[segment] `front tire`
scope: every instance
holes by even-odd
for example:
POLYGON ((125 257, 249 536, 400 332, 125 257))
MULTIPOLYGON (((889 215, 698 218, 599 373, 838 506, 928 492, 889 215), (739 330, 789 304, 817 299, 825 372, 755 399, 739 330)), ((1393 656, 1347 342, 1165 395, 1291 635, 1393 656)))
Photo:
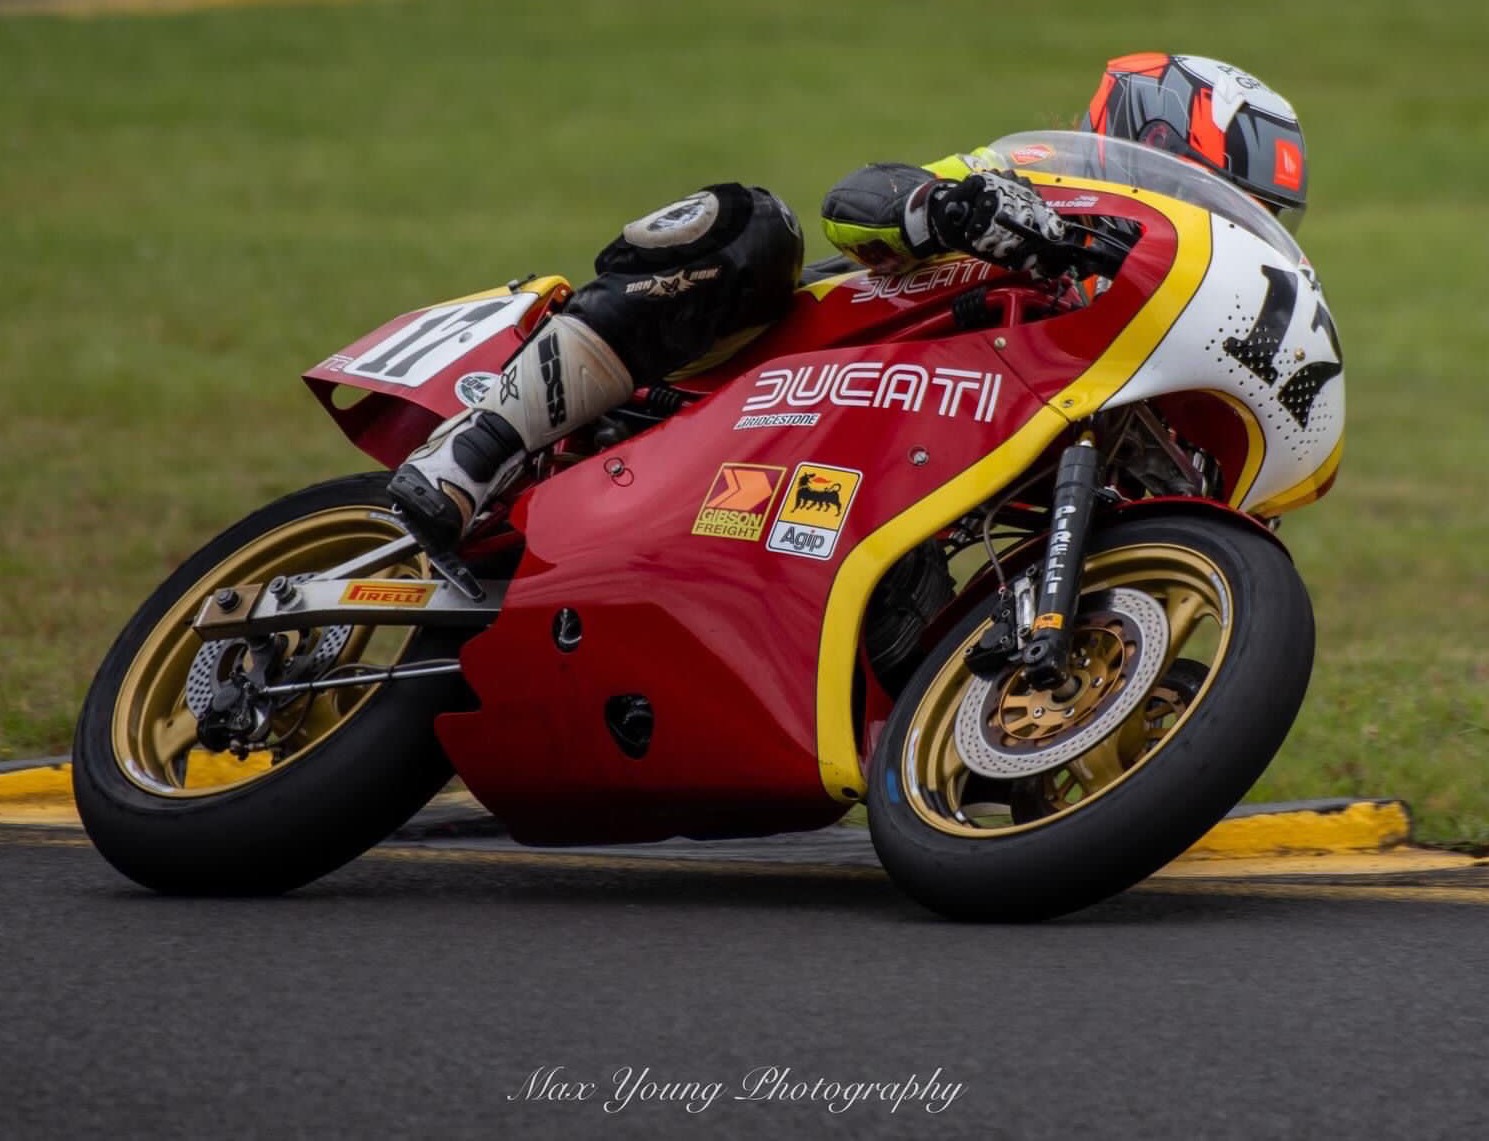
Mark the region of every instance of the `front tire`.
POLYGON ((1240 800, 1275 755, 1298 712, 1311 671, 1315 629, 1307 592, 1283 549, 1242 524, 1190 516, 1167 516, 1120 522, 1093 534, 1084 570, 1075 644, 1091 646, 1079 693, 1054 705, 1013 671, 980 687, 961 659, 990 625, 987 605, 975 610, 945 636, 911 680, 896 705, 873 759, 868 794, 869 823, 876 851, 893 881, 923 905, 950 918, 1030 922, 1074 911, 1128 888, 1182 854, 1240 800), (1126 629, 1117 599, 1137 591, 1161 604, 1168 636, 1148 639, 1163 657, 1139 670, 1143 635, 1126 629), (1107 734, 1100 718, 1120 700, 1126 701, 1119 727, 1107 734), (1117 692, 1129 676, 1143 688, 1119 700, 1117 692), (986 750, 968 736, 969 724, 989 742, 986 750), (1073 738, 1084 751, 1062 762, 1073 738), (978 759, 976 772, 962 756, 968 749, 978 759))
MULTIPOLYGON (((228 529, 187 560, 150 596, 109 650, 90 689, 74 734, 73 786, 80 817, 98 850, 124 875, 156 891, 179 894, 271 894, 291 890, 332 871, 383 839, 426 803, 453 774, 433 732, 433 716, 469 700, 459 675, 331 690, 277 709, 270 747, 244 757, 207 751, 197 743, 195 709, 202 709, 200 689, 236 660, 237 646, 207 654, 189 624, 200 603, 218 587, 322 570, 401 534, 389 511, 385 472, 340 478, 285 496, 228 529)), ((330 641, 322 629, 300 633, 307 655, 320 648, 317 675, 355 663, 379 666, 449 657, 458 649, 459 636, 370 627, 340 628, 330 641)), ((426 577, 424 560, 420 555, 383 573, 395 577, 426 577)))

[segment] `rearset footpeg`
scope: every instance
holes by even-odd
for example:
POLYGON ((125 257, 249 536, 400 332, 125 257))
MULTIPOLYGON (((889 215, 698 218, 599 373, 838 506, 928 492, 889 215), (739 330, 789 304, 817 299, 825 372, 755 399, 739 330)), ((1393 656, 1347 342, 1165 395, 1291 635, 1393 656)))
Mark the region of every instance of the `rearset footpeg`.
POLYGON ((485 591, 470 569, 453 553, 442 553, 438 554, 426 552, 431 566, 470 601, 479 603, 486 598, 485 591))

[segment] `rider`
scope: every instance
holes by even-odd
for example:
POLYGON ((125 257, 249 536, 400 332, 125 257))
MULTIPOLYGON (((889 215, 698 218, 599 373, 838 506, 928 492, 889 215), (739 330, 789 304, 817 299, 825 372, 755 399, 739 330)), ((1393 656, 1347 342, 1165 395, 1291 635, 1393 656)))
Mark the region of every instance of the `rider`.
MULTIPOLYGON (((517 354, 483 403, 441 424, 392 476, 389 494, 410 532, 433 554, 451 551, 486 503, 521 467, 528 456, 627 400, 638 383, 650 384, 687 365, 721 360, 786 313, 801 272, 803 239, 790 207, 765 190, 731 183, 710 186, 629 224, 596 258, 596 278, 578 289, 561 312, 547 319, 517 354)), ((1110 61, 1080 129, 1151 145, 1207 167, 1254 196, 1294 230, 1306 206, 1306 165, 1302 133, 1291 105, 1252 76, 1230 65, 1199 57, 1144 52, 1110 61)), ((821 208, 826 236, 839 250, 877 272, 897 273, 933 256, 960 250, 1007 267, 1037 272, 1042 245, 1062 237, 1063 224, 1026 181, 1007 171, 1009 159, 985 147, 922 167, 885 163, 863 167, 833 186, 821 208)))

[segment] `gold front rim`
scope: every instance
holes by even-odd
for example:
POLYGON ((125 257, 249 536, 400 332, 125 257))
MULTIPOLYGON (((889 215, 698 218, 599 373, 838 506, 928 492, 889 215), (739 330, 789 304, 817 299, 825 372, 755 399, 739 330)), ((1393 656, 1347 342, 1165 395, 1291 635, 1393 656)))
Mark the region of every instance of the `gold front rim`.
MULTIPOLYGON (((1157 681, 1116 730, 1082 754, 1048 772, 1015 780, 996 780, 975 774, 963 761, 955 740, 957 718, 974 678, 964 663, 965 654, 991 626, 991 619, 981 624, 953 651, 919 700, 898 761, 907 800, 922 821, 945 834, 975 838, 1012 834, 1043 827, 1098 800, 1156 758, 1205 697, 1229 650, 1234 612, 1229 589, 1217 565, 1196 551, 1178 546, 1147 544, 1109 550, 1089 557, 1083 572, 1082 595, 1124 587, 1150 595, 1163 606, 1170 633, 1157 681)), ((1031 691, 1021 671, 1003 679, 982 723, 982 730, 1003 740, 1042 748, 1080 730, 1111 695, 1119 691, 1136 664, 1130 643, 1124 645, 1121 627, 1106 614, 1079 620, 1072 637, 1076 697, 1061 703, 1045 693, 1031 691)))
MULTIPOLYGON (((223 560, 181 595, 150 631, 126 672, 113 710, 112 739, 115 759, 128 780, 150 793, 170 797, 197 797, 216 794, 262 778, 318 746, 349 721, 379 687, 372 685, 338 688, 293 699, 274 709, 265 746, 245 756, 208 751, 198 743, 197 720, 187 702, 187 679, 203 643, 190 626, 205 599, 220 587, 268 582, 275 577, 316 572, 362 554, 404 534, 384 509, 370 505, 335 508, 311 514, 260 535, 223 560)), ((414 629, 357 626, 327 669, 355 663, 384 668, 399 662, 413 636, 414 629)), ((369 577, 424 578, 428 571, 421 554, 369 577)), ((318 638, 322 631, 310 630, 288 635, 293 643, 318 638)))

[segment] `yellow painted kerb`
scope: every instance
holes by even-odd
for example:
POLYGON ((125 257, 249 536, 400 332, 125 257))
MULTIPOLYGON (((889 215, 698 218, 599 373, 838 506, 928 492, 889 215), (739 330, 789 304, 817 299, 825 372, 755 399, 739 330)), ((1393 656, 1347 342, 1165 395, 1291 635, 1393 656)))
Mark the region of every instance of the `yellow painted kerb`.
POLYGON ((1227 859, 1314 853, 1349 853, 1380 852, 1409 842, 1412 824, 1407 806, 1400 801, 1354 803, 1340 810, 1297 810, 1225 819, 1185 854, 1187 858, 1227 859))
POLYGON ((55 765, 0 774, 0 822, 38 824, 77 824, 78 818, 73 804, 71 772, 69 765, 55 765))

